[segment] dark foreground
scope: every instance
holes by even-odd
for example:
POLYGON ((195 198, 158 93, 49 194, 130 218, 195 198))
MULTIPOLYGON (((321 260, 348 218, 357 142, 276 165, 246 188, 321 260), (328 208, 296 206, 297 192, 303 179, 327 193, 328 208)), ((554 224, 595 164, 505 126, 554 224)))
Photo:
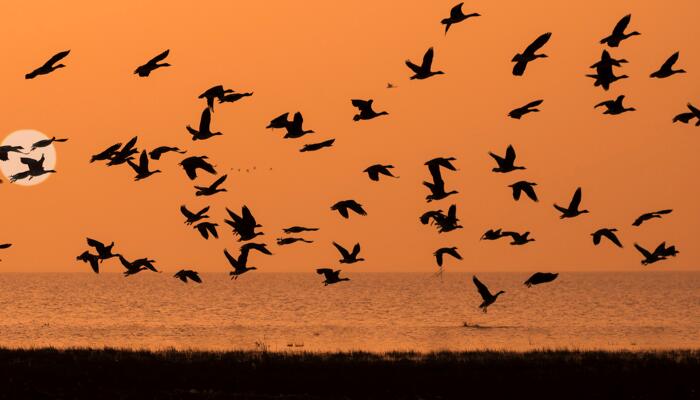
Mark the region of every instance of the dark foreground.
POLYGON ((35 399, 223 399, 232 398, 273 399, 331 398, 336 399, 429 399, 450 398, 471 399, 484 396, 489 398, 626 399, 698 399, 700 387, 700 351, 629 352, 545 351, 520 353, 488 351, 480 352, 418 354, 414 353, 390 353, 386 354, 352 353, 325 354, 311 353, 144 351, 73 349, 66 350, 46 349, 26 350, 0 349, 0 397, 10 399, 30 398, 35 399))

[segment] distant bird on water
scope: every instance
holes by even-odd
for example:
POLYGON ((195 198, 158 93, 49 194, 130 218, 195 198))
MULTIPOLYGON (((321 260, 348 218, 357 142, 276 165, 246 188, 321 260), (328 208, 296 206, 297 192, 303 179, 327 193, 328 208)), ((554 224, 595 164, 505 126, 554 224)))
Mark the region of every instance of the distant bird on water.
POLYGON ((371 166, 362 171, 368 174, 370 180, 375 181, 379 181, 379 174, 384 175, 389 177, 398 178, 398 177, 393 175, 390 170, 394 168, 394 165, 389 165, 375 164, 371 166))
POLYGON ((50 145, 55 142, 65 142, 69 140, 67 138, 63 138, 57 139, 55 136, 49 139, 40 140, 34 143, 31 148, 30 151, 34 151, 35 149, 40 148, 46 147, 50 145))
POLYGON ((531 102, 521 107, 511 110, 508 114, 508 116, 514 119, 521 119, 525 115, 529 113, 535 112, 539 112, 539 109, 535 108, 543 103, 543 99, 539 99, 531 102))
POLYGON ((627 108, 622 105, 623 101, 625 97, 624 95, 620 95, 614 100, 609 100, 601 102, 594 106, 595 109, 602 106, 606 107, 606 111, 603 112, 603 114, 617 115, 626 112, 633 111, 637 110, 633 107, 627 108))
POLYGON ((623 246, 618 238, 615 233, 618 230, 614 228, 602 228, 591 234, 593 241, 594 245, 598 245, 601 241, 601 238, 604 237, 608 239, 618 247, 622 248, 623 246))
POLYGON ((550 282, 554 280, 558 277, 558 273, 549 273, 537 272, 528 278, 523 284, 529 288, 533 286, 531 285, 536 285, 550 282))
POLYGON ((137 181, 147 178, 152 175, 156 173, 161 173, 162 171, 157 169, 155 170, 149 170, 149 158, 147 153, 145 150, 141 153, 138 166, 132 160, 127 160, 127 162, 136 173, 134 180, 137 181))
POLYGON ((195 189, 197 189, 196 196, 210 196, 220 192, 225 192, 228 190, 225 188, 218 188, 227 179, 227 175, 223 175, 215 181, 209 186, 206 187, 202 186, 194 186, 195 189))
POLYGON ((537 184, 533 182, 523 181, 518 181, 508 186, 512 188, 513 199, 517 201, 521 198, 521 192, 524 192, 533 202, 539 202, 534 188, 537 184))
POLYGON ((498 167, 492 169, 493 172, 502 173, 506 173, 511 172, 515 170, 523 170, 527 168, 520 166, 515 166, 516 153, 512 145, 509 145, 506 151, 505 157, 502 157, 492 152, 487 153, 498 163, 498 167))
POLYGON ((416 65, 409 60, 406 60, 405 63, 414 73, 414 75, 410 77, 411 80, 416 79, 422 80, 439 74, 444 74, 443 71, 431 71, 434 54, 434 51, 432 47, 425 52, 421 66, 416 65))
POLYGON ((338 211, 341 216, 345 218, 349 218, 349 214, 348 210, 352 210, 357 214, 366 217, 367 213, 362 206, 362 205, 358 203, 354 200, 344 200, 338 202, 331 206, 331 210, 338 211))
POLYGON ((283 229, 284 233, 287 234, 300 233, 310 231, 317 231, 320 229, 316 228, 311 228, 299 226, 294 226, 287 228, 283 229))
POLYGON ((621 19, 616 25, 610 35, 600 40, 600 44, 606 44, 610 47, 619 47, 620 42, 632 36, 640 35, 640 33, 636 31, 626 34, 625 32, 630 22, 631 18, 631 14, 628 14, 621 19))
POLYGON ((485 314, 487 312, 487 308, 496 301, 499 295, 500 295, 506 292, 502 290, 496 293, 495 295, 490 292, 486 285, 479 281, 477 277, 474 275, 472 280, 483 300, 483 301, 479 306, 485 314))
POLYGON ((70 52, 70 50, 66 50, 58 53, 53 56, 41 66, 33 71, 25 75, 25 79, 32 79, 36 77, 36 76, 48 74, 59 68, 63 68, 66 66, 63 64, 55 64, 67 56, 70 52))
POLYGON ((546 58, 547 54, 537 54, 536 52, 550 40, 552 34, 549 32, 541 35, 536 39, 521 53, 516 54, 511 61, 515 63, 512 73, 516 76, 522 76, 524 73, 528 64, 529 63, 539 58, 546 58))
MULTIPOLYGON (((687 103, 687 107, 691 112, 682 113, 677 115, 673 118, 673 122, 681 122, 687 124, 694 118, 698 118, 697 119, 695 126, 700 126, 700 109, 696 108, 691 103, 687 103)), ((1 157, 1 152, 0 155, 1 157)))
POLYGON ((651 73, 650 77, 655 78, 666 78, 678 73, 687 73, 684 69, 673 70, 673 66, 677 61, 679 57, 679 52, 676 52, 668 58, 657 71, 651 73))
POLYGON ((358 108, 359 111, 360 112, 353 117, 353 121, 368 120, 384 115, 388 115, 387 111, 376 112, 372 109, 373 101, 372 99, 368 100, 353 99, 351 102, 354 107, 358 108))
POLYGON ((83 253, 76 257, 76 260, 82 261, 89 264, 94 272, 98 274, 99 272, 99 263, 98 265, 99 258, 98 256, 93 254, 89 253, 89 251, 84 251, 83 253))
POLYGON ((98 254, 97 255, 100 262, 107 259, 118 256, 118 254, 113 253, 112 250, 114 246, 114 241, 108 246, 97 240, 86 237, 87 243, 91 247, 95 248, 98 254))
POLYGON ((150 151, 149 154, 150 158, 154 160, 159 160, 163 154, 170 152, 175 152, 181 154, 185 154, 187 150, 181 150, 177 147, 165 146, 160 146, 150 151))
POLYGON ((195 230, 196 228, 200 234, 204 239, 208 240, 210 235, 213 237, 218 239, 218 234, 216 228, 218 224, 205 221, 201 222, 194 226, 195 230))
POLYGON ((231 220, 226 219, 223 221, 233 228, 233 234, 239 236, 239 241, 248 241, 260 235, 265 235, 261 232, 255 232, 255 229, 263 226, 256 222, 256 220, 247 206, 242 206, 242 212, 240 216, 234 212, 227 208, 226 209, 231 219, 231 220))
POLYGON ((188 177, 192 180, 197 179, 197 170, 201 169, 215 176, 217 173, 213 165, 206 161, 209 158, 206 156, 193 156, 182 160, 179 164, 185 171, 188 177))
POLYGON ((210 208, 208 205, 196 213, 194 213, 188 209, 184 204, 180 208, 181 213, 186 217, 185 224, 190 225, 201 220, 205 218, 210 218, 206 214, 210 208))
POLYGON ((154 57, 145 64, 137 67, 134 73, 142 77, 148 77, 152 71, 162 67, 168 67, 172 65, 168 63, 159 63, 162 61, 169 55, 169 49, 154 57))
POLYGON ((366 260, 363 258, 358 258, 359 253, 361 249, 360 244, 356 243, 353 248, 352 253, 350 252, 342 246, 335 242, 331 242, 334 246, 340 253, 343 258, 338 261, 341 263, 350 264, 366 260))
POLYGON ((524 245, 530 242, 532 242, 536 240, 529 237, 530 231, 521 234, 517 232, 509 231, 505 231, 501 233, 501 236, 511 236, 512 240, 511 245, 524 245))
POLYGON ((554 203, 554 208, 561 212, 562 214, 559 219, 572 218, 584 213, 589 213, 589 210, 579 210, 582 194, 580 186, 575 192, 569 205, 567 208, 562 207, 554 203))
POLYGON ((469 18, 481 16, 481 14, 477 13, 464 14, 462 10, 463 2, 453 7, 450 12, 450 16, 441 20, 441 24, 445 25, 445 36, 451 26, 451 25, 459 23, 469 18))
POLYGON ((660 218, 664 215, 670 214, 673 210, 671 209, 663 209, 665 210, 661 210, 647 213, 641 215, 637 218, 635 220, 632 224, 634 226, 640 226, 646 221, 656 218, 660 218))
POLYGON ((202 112, 200 119, 199 130, 196 130, 189 125, 186 126, 186 128, 191 135, 191 139, 194 141, 199 140, 205 140, 210 138, 214 136, 223 135, 221 132, 211 132, 210 128, 211 118, 211 112, 210 108, 205 108, 202 112))
POLYGON ((191 280, 198 283, 202 283, 202 281, 200 277, 199 276, 198 272, 192 270, 188 270, 182 269, 173 275, 174 277, 179 279, 183 282, 187 284, 188 280, 191 280))
POLYGON ((334 144, 335 140, 336 139, 330 139, 328 140, 316 143, 306 144, 298 151, 303 152, 305 152, 316 151, 326 147, 330 147, 334 144))
POLYGON ((349 281, 349 278, 340 278, 339 275, 342 270, 334 270, 327 268, 319 268, 315 271, 320 275, 324 275, 325 280, 323 282, 325 286, 343 281, 349 281))

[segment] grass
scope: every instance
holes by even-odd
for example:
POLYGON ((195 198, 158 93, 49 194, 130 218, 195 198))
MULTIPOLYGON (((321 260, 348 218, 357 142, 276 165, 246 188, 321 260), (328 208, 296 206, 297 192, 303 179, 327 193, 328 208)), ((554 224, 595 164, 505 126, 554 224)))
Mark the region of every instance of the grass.
POLYGON ((406 399, 471 398, 486 396, 490 398, 625 399, 700 399, 700 351, 683 350, 638 352, 582 351, 561 350, 522 352, 487 351, 420 353, 400 352, 379 354, 362 352, 334 353, 243 351, 222 352, 162 351, 157 352, 115 349, 0 349, 0 398, 63 399, 223 399, 227 398, 276 399, 381 399, 402 398, 406 399))

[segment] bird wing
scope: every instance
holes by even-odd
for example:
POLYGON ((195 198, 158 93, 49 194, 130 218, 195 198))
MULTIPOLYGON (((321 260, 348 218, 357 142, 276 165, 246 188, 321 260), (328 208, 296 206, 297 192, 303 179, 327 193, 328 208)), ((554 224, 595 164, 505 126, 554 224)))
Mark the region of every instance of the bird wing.
POLYGON ((610 107, 613 103, 614 105, 614 101, 610 100, 609 100, 598 103, 593 107, 596 108, 603 106, 610 107))
POLYGON ((520 199, 521 195, 521 191, 524 189, 522 185, 518 184, 515 184, 511 186, 512 188, 512 193, 514 200, 518 201, 520 199))
POLYGON ((254 217, 250 211, 247 206, 244 205, 242 209, 242 217, 244 221, 248 221, 251 225, 251 226, 255 226, 256 225, 256 221, 254 217))
POLYGON ((202 283, 202 281, 197 272, 189 270, 185 273, 188 278, 198 283, 202 283))
POLYGON ((406 60, 405 63, 413 72, 417 74, 421 72, 422 71, 421 67, 418 66, 413 63, 409 60, 406 60))
POLYGON ((344 260, 345 259, 350 259, 351 257, 350 253, 343 247, 337 243, 336 242, 332 242, 335 247, 340 253, 344 260))
POLYGON ((615 26, 613 30, 613 35, 616 36, 620 36, 624 35, 624 32, 630 22, 631 18, 631 14, 627 14, 629 15, 624 16, 615 26))
POLYGON ((523 185, 521 189, 527 194, 530 199, 536 202, 538 202, 538 198, 536 194, 535 190, 533 186, 529 184, 525 184, 527 185, 523 185))
POLYGON ((474 274, 473 278, 473 282, 482 298, 485 300, 489 298, 493 297, 488 289, 483 283, 479 281, 477 277, 474 274))
POLYGON ((553 204, 554 208, 555 208, 559 211, 563 213, 565 213, 569 210, 567 209, 562 207, 556 204, 553 204))
POLYGON ((600 233, 607 238, 612 242, 619 247, 623 247, 623 246, 619 240, 615 233, 609 230, 606 230, 600 233))
POLYGON ((204 170, 212 174, 216 174, 216 171, 213 166, 205 160, 201 158, 196 159, 198 160, 195 166, 204 170))
POLYGON ((196 215, 187 209, 185 205, 182 205, 180 208, 181 213, 188 219, 192 219, 196 217, 196 215))
POLYGON ((530 102, 521 108, 523 108, 527 109, 541 105, 543 102, 543 100, 541 99, 530 102))
POLYGON ((354 201, 352 201, 347 207, 354 211, 360 215, 365 216, 367 215, 366 211, 363 209, 362 205, 354 201))
POLYGON ((328 278, 333 276, 334 272, 332 269, 328 268, 319 268, 317 269, 316 270, 317 274, 322 275, 324 275, 328 280, 328 278))
POLYGON ((360 243, 356 243, 353 248, 351 255, 352 258, 356 258, 359 253, 361 249, 360 243))
POLYGON ((575 192, 569 205, 569 209, 572 210, 578 209, 578 208, 580 204, 582 195, 580 186, 575 192))
POLYGON ((13 245, 10 243, 6 243, 4 244, 0 244, 0 249, 5 249, 10 247, 13 245))
POLYGON ((450 18, 452 19, 456 19, 461 17, 464 15, 462 9, 463 3, 459 3, 451 9, 450 14, 450 18))
POLYGON ((651 258, 652 256, 652 254, 647 250, 636 243, 635 242, 634 247, 646 258, 651 258))
POLYGON ((505 160, 505 159, 498 155, 492 152, 487 153, 497 162, 500 167, 505 160))
POLYGON ((665 241, 661 243, 660 243, 654 251, 653 254, 655 255, 659 255, 663 254, 666 248, 666 244, 665 241))
POLYGON ((691 103, 688 103, 687 106, 690 111, 697 117, 700 118, 700 110, 692 105, 691 103))
POLYGON ((651 218, 652 217, 652 213, 647 213, 640 215, 633 223, 632 225, 635 226, 639 226, 645 221, 651 218))
POLYGON ((147 64, 155 64, 165 59, 169 54, 169 48, 151 59, 147 64))
POLYGON ((217 189, 219 185, 220 185, 227 179, 227 175, 223 175, 223 176, 219 178, 213 183, 208 187, 211 189, 217 189))
POLYGON ((210 109, 207 106, 203 111, 201 115, 199 128, 199 132, 209 132, 210 129, 211 115, 210 109))
POLYGON ((196 225, 195 226, 195 227, 203 238, 208 239, 209 235, 208 228, 206 224, 207 223, 201 223, 196 225))
POLYGON ((95 273, 99 273, 99 266, 97 257, 96 257, 89 255, 92 256, 88 258, 88 261, 92 269, 95 273))
POLYGON ((525 49, 524 54, 533 54, 539 49, 547 43, 551 37, 551 32, 547 32, 547 33, 541 35, 534 41, 525 49))
POLYGON ((135 145, 137 141, 138 137, 136 136, 134 136, 134 137, 127 142, 127 143, 121 150, 122 153, 126 153, 130 151, 135 145))
POLYGON ((430 47, 426 52, 424 55, 422 64, 422 68, 426 70, 430 70, 431 68, 432 63, 434 55, 434 51, 432 47, 430 47))
POLYGON ((448 218, 456 220, 456 204, 454 204, 450 206, 448 210, 448 218))
POLYGON ((144 149, 141 154, 140 156, 139 163, 140 168, 145 169, 143 170, 148 170, 149 161, 147 152, 144 149))
POLYGON ((285 126, 288 122, 288 117, 289 113, 287 112, 271 120, 268 126, 269 127, 281 127, 285 126))
POLYGON ((676 52, 668 58, 663 64, 660 69, 661 70, 668 69, 669 71, 672 67, 677 61, 679 57, 679 52, 676 52))
POLYGON ((509 163, 507 164, 511 164, 515 161, 516 155, 515 151, 512 145, 509 145, 506 151, 505 161, 509 163))
POLYGON ((599 244, 601 240, 601 236, 603 233, 603 231, 602 230, 598 230, 592 234, 594 246, 599 244))
POLYGON ((674 210, 670 209, 666 209, 658 211, 657 211, 652 214, 661 214, 663 215, 671 213, 674 210))
POLYGON ((448 249, 446 249, 445 252, 446 253, 450 255, 459 260, 462 260, 462 256, 458 253, 456 249, 450 248, 448 249))
POLYGON ((224 248, 224 253, 228 261, 233 268, 237 270, 239 269, 239 262, 225 249, 224 248))
POLYGON ((70 52, 70 49, 66 51, 60 52, 51 57, 44 65, 45 66, 51 66, 60 60, 66 57, 70 52))
POLYGON ((435 258, 436 256, 436 261, 439 267, 442 267, 443 263, 443 259, 444 249, 438 249, 434 254, 435 258))
POLYGON ((98 250, 99 253, 100 251, 100 250, 105 248, 104 244, 96 240, 89 238, 87 238, 87 244, 92 247, 93 247, 98 250))
POLYGON ((353 106, 358 108, 361 111, 370 110, 371 108, 372 100, 367 101, 359 99, 352 99, 351 102, 353 106))

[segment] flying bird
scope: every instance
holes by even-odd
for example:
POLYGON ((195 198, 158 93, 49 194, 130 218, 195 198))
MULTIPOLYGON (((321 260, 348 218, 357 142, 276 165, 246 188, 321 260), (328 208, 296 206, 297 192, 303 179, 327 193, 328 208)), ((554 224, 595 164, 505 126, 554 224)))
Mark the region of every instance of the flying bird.
POLYGON ((198 96, 199 99, 206 99, 208 108, 213 111, 214 99, 218 99, 221 103, 221 100, 226 94, 235 92, 233 90, 224 88, 223 85, 219 85, 211 87, 198 96))
POLYGON ((490 229, 485 232, 481 237, 480 240, 496 240, 501 238, 505 236, 503 233, 501 228, 497 228, 499 229, 490 229))
POLYGON ((327 268, 319 268, 315 271, 320 275, 324 275, 325 280, 323 282, 325 286, 343 281, 349 281, 349 278, 340 278, 339 275, 341 270, 334 270, 327 268))
POLYGON ((218 135, 222 135, 222 132, 211 132, 210 128, 211 118, 211 112, 210 108, 205 108, 201 114, 200 121, 199 130, 196 130, 189 125, 188 124, 186 128, 191 135, 191 139, 194 141, 199 140, 205 140, 218 135))
POLYGON ((242 206, 242 212, 240 216, 226 207, 226 210, 231 218, 231 220, 225 219, 224 222, 231 226, 233 230, 233 234, 239 236, 239 241, 247 241, 265 233, 259 232, 255 232, 255 229, 263 226, 256 222, 256 220, 247 206, 242 206))
POLYGON ((444 71, 432 71, 431 68, 434 55, 434 51, 432 47, 425 52, 421 66, 416 65, 409 60, 406 60, 405 63, 414 73, 414 75, 410 77, 411 80, 416 79, 422 80, 438 74, 444 74, 444 71))
POLYGON ((539 109, 535 108, 543 103, 543 99, 539 99, 531 102, 521 107, 511 110, 508 114, 508 116, 514 119, 521 119, 521 117, 529 113, 535 112, 539 112, 539 109))
POLYGON ((435 251, 433 255, 435 256, 438 266, 442 269, 443 264, 444 256, 447 255, 451 256, 456 259, 461 260, 463 259, 461 255, 457 252, 457 247, 444 247, 435 251))
POLYGON ((154 57, 145 64, 137 67, 134 73, 141 77, 148 77, 152 71, 162 67, 168 67, 172 65, 168 63, 159 63, 162 61, 169 55, 169 49, 154 57))
POLYGON ((58 139, 54 136, 53 138, 40 140, 34 143, 31 148, 30 152, 36 150, 34 149, 46 147, 50 145, 55 142, 65 142, 69 140, 66 138, 62 138, 58 139))
POLYGON ((521 53, 516 54, 511 61, 515 63, 512 73, 516 76, 522 76, 524 73, 529 62, 531 62, 539 58, 546 58, 547 54, 537 54, 536 52, 550 40, 552 33, 548 32, 541 35, 534 41, 521 53))
POLYGON ((218 234, 216 228, 218 224, 205 221, 201 222, 194 226, 195 230, 196 228, 200 234, 204 239, 208 240, 210 235, 213 237, 218 239, 218 234))
POLYGON ((285 245, 289 245, 298 242, 309 243, 313 243, 313 241, 307 240, 303 238, 293 237, 287 237, 283 238, 278 238, 276 241, 277 245, 281 246, 285 245))
POLYGON ((307 144, 303 145, 303 147, 298 151, 303 152, 316 151, 326 147, 330 147, 334 144, 335 140, 336 139, 330 139, 328 140, 316 143, 307 144))
POLYGON ((316 228, 311 228, 299 226, 294 226, 287 228, 283 229, 284 233, 287 234, 300 233, 310 231, 317 231, 320 229, 316 228))
POLYGON ((6 249, 12 246, 12 244, 10 243, 2 243, 4 244, 0 244, 0 249, 6 249))
POLYGON ((194 194, 197 196, 210 196, 220 192, 225 192, 228 190, 225 188, 218 188, 227 178, 227 174, 220 177, 209 186, 205 187, 201 186, 193 186, 198 191, 194 194))
POLYGON ((606 111, 603 112, 603 114, 617 115, 625 112, 632 111, 637 111, 634 107, 629 108, 625 108, 622 103, 625 97, 624 95, 620 95, 614 100, 609 100, 601 102, 594 106, 595 109, 602 106, 606 106, 606 111))
POLYGON ((677 61, 679 57, 679 52, 676 52, 668 58, 657 71, 651 73, 650 77, 655 78, 666 78, 678 73, 687 73, 684 69, 673 70, 673 66, 677 61))
POLYGON ((674 210, 670 209, 663 209, 665 210, 661 210, 653 212, 646 213, 639 216, 632 224, 634 226, 640 226, 646 221, 656 218, 662 218, 663 215, 669 214, 674 210))
POLYGON ((126 277, 139 273, 139 272, 147 270, 150 263, 147 261, 151 260, 143 259, 136 260, 133 262, 129 261, 121 255, 117 255, 121 263, 126 270, 123 274, 126 277))
POLYGON ((427 165, 432 178, 433 182, 428 182, 424 181, 423 185, 429 189, 431 193, 425 197, 428 202, 435 200, 441 200, 453 194, 457 194, 459 192, 455 190, 447 192, 445 189, 445 184, 441 174, 441 168, 445 168, 453 171, 457 170, 451 162, 457 160, 453 157, 446 158, 442 157, 438 157, 428 161, 423 165, 427 165))
POLYGON ((43 164, 45 160, 45 156, 43 153, 40 159, 34 159, 27 157, 21 157, 20 160, 21 163, 26 165, 28 169, 14 174, 10 176, 10 181, 15 182, 19 180, 26 179, 30 180, 34 177, 37 177, 49 173, 56 173, 54 169, 48 170, 44 168, 43 164))
MULTIPOLYGON (((691 112, 682 113, 677 115, 672 119, 674 123, 679 121, 683 123, 688 124, 693 118, 697 118, 695 126, 700 126, 700 109, 696 108, 691 103, 687 103, 687 107, 691 112)), ((1 152, 0 155, 1 158, 1 152)))
POLYGON ((575 192, 569 205, 567 208, 561 207, 554 203, 554 208, 561 212, 562 214, 559 219, 572 218, 584 213, 588 213, 588 210, 579 210, 579 208, 582 196, 581 188, 579 187, 575 192))
MULTIPOLYGON (((642 265, 648 265, 660 261, 667 259, 666 251, 665 242, 662 242, 652 253, 635 242, 634 247, 645 257, 641 262, 642 265)), ((675 251, 675 246, 673 250, 675 251)))
POLYGON ((600 40, 600 44, 606 44, 610 47, 619 47, 620 42, 632 36, 639 35, 641 34, 636 31, 626 34, 625 32, 630 22, 631 18, 631 14, 628 14, 619 21, 614 28, 612 33, 608 36, 600 40))
POLYGON ((201 220, 205 218, 210 218, 206 214, 210 208, 208 205, 196 213, 191 212, 184 204, 180 208, 181 213, 186 217, 185 224, 190 225, 201 220))
POLYGON ((516 232, 510 231, 505 231, 501 233, 501 236, 511 236, 512 240, 509 245, 524 245, 530 242, 536 241, 534 239, 529 237, 530 232, 529 231, 522 234, 516 232))
POLYGON ((175 152, 181 154, 185 154, 186 152, 185 150, 181 150, 177 147, 165 146, 160 146, 150 151, 149 154, 150 158, 154 160, 160 160, 161 156, 166 153, 171 152, 175 152))
POLYGON ((89 264, 94 272, 98 274, 99 274, 99 257, 96 255, 89 253, 89 251, 84 251, 83 253, 76 257, 76 260, 82 261, 89 264))
POLYGON ((331 210, 338 211, 340 215, 347 219, 349 218, 349 214, 348 210, 352 210, 357 214, 363 216, 367 215, 366 211, 363 209, 362 205, 353 200, 344 200, 338 202, 331 206, 331 210))
POLYGON ((505 157, 502 157, 492 152, 487 153, 497 162, 498 166, 492 169, 493 172, 502 173, 506 173, 511 172, 515 170, 523 170, 527 168, 520 166, 515 166, 516 153, 512 145, 509 145, 506 151, 505 157))
POLYGON ((219 98, 219 103, 232 103, 237 101, 245 97, 253 96, 253 92, 246 92, 244 93, 231 93, 219 98))
POLYGON ((472 280, 483 300, 483 301, 479 306, 485 314, 487 312, 487 308, 496 301, 499 295, 500 295, 506 292, 502 290, 493 295, 489 290, 483 283, 478 280, 478 278, 474 275, 472 280))
POLYGON ((206 161, 209 158, 206 156, 193 156, 182 160, 179 164, 185 171, 188 177, 192 180, 197 179, 197 170, 201 169, 215 176, 217 173, 213 165, 206 161))
POLYGON ((533 182, 523 181, 519 181, 508 186, 512 188, 512 193, 514 200, 519 201, 522 191, 534 202, 539 202, 534 188, 537 184, 533 182))
POLYGON ((258 267, 251 266, 247 266, 247 259, 249 254, 249 250, 241 248, 239 256, 236 260, 225 248, 224 253, 229 263, 234 270, 229 272, 232 280, 236 280, 241 275, 249 271, 256 270, 258 267))
POLYGON ((607 91, 612 83, 618 80, 628 78, 627 74, 618 76, 614 75, 613 67, 621 67, 622 63, 627 63, 628 61, 624 59, 614 59, 607 50, 603 50, 600 60, 589 67, 596 69, 596 74, 591 74, 585 75, 596 80, 594 84, 595 87, 600 86, 607 91))
POLYGON ((179 279, 183 282, 187 284, 188 280, 191 280, 198 283, 202 283, 202 281, 200 277, 199 276, 198 272, 192 270, 188 270, 182 269, 173 275, 174 277, 179 279))
POLYGON ((22 151, 24 147, 20 146, 4 145, 0 147, 0 161, 8 161, 9 159, 9 153, 18 153, 27 155, 29 153, 25 153, 22 151))
POLYGON ((617 232, 617 229, 613 228, 602 228, 591 234, 593 238, 593 243, 597 246, 601 242, 601 238, 604 237, 608 239, 618 247, 622 248, 623 246, 618 238, 614 232, 617 232))
POLYGON ((153 174, 163 172, 160 170, 149 170, 149 160, 147 152, 145 150, 141 153, 138 166, 132 160, 127 160, 127 162, 136 173, 134 180, 137 181, 147 178, 153 174))
POLYGON ((108 246, 97 240, 89 238, 86 238, 88 246, 95 248, 97 252, 97 256, 100 262, 107 259, 118 256, 118 254, 113 253, 112 250, 114 246, 114 241, 108 246))
POLYGON ((372 109, 373 99, 367 100, 354 99, 350 101, 354 107, 358 108, 359 112, 358 114, 354 115, 353 120, 356 121, 364 120, 368 120, 384 115, 388 115, 387 111, 376 112, 372 109))
POLYGON ((117 151, 114 152, 109 159, 108 166, 111 166, 123 164, 128 161, 133 159, 133 155, 137 154, 138 152, 137 148, 135 147, 138 137, 136 136, 129 140, 126 144, 117 151))
POLYGON ((57 69, 66 67, 64 64, 55 64, 67 56, 70 52, 70 50, 66 50, 58 53, 53 56, 41 66, 33 71, 25 75, 25 79, 32 79, 40 75, 45 75, 50 73, 57 69))
POLYGON ((356 262, 365 261, 365 258, 358 258, 359 253, 361 248, 359 243, 356 243, 353 248, 352 253, 337 243, 336 242, 332 242, 334 246, 340 253, 342 257, 338 262, 346 264, 351 264, 356 262))
POLYGON ((368 167, 362 171, 368 174, 370 180, 375 181, 379 181, 379 174, 384 175, 389 177, 398 178, 398 177, 393 175, 390 170, 394 168, 394 165, 389 165, 375 164, 368 167))
POLYGON ((558 273, 549 273, 537 272, 528 278, 523 284, 529 288, 533 286, 531 285, 536 285, 550 282, 554 280, 558 277, 558 273))
POLYGON ((469 18, 481 16, 481 14, 477 13, 464 14, 462 10, 463 2, 453 7, 450 12, 450 16, 441 20, 441 24, 445 25, 445 36, 452 24, 459 23, 469 18))
POLYGON ((289 113, 287 112, 273 119, 266 128, 273 129, 283 128, 287 131, 284 138, 299 138, 307 134, 314 133, 314 130, 303 130, 303 115, 299 112, 295 113, 292 121, 287 120, 289 113))

